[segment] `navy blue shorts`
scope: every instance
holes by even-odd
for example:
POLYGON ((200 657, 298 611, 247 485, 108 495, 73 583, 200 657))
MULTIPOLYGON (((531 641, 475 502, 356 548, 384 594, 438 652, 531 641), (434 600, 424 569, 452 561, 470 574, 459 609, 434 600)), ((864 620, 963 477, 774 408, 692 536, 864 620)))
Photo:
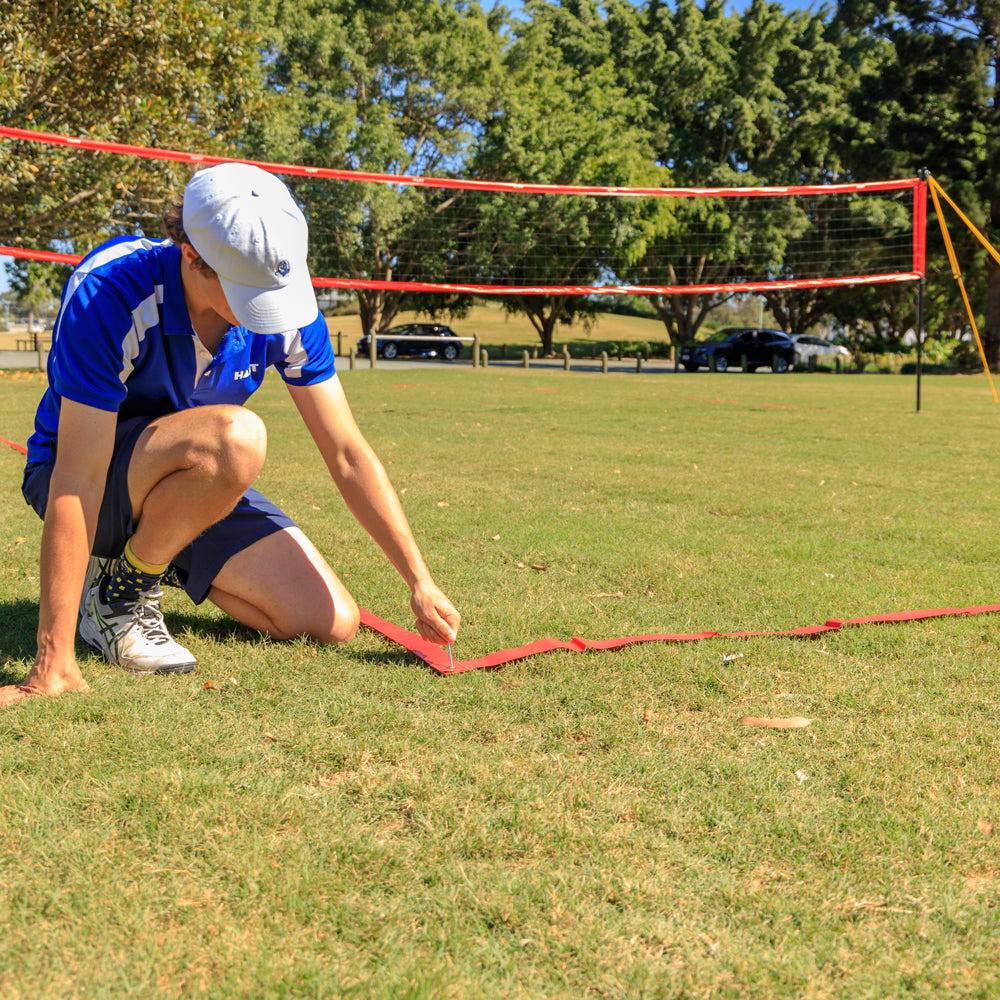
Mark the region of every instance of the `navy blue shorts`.
MULTIPOLYGON (((195 603, 201 603, 207 596, 214 580, 229 558, 270 534, 294 525, 294 520, 257 490, 248 489, 229 515, 206 530, 175 557, 170 566, 181 585, 195 603)), ((132 454, 139 437, 153 418, 133 417, 118 421, 115 442, 93 547, 93 555, 117 558, 135 527, 128 490, 127 476, 132 454)), ((27 502, 43 520, 48 500, 50 478, 54 467, 54 462, 37 462, 26 467, 21 491, 27 502)))

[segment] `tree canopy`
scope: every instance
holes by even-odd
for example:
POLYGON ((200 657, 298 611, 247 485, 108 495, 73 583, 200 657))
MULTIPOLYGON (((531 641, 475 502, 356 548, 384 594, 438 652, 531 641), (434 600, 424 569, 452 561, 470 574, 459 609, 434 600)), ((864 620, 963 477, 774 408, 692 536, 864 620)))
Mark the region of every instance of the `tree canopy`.
MULTIPOLYGON (((529 0, 515 13, 469 0, 419 0, 407 5, 351 0, 234 0, 66 0, 20 0, 0 22, 0 123, 134 142, 404 175, 428 174, 589 185, 697 186, 819 183, 909 176, 928 165, 988 231, 1000 231, 1000 151, 996 86, 1000 7, 992 0, 843 0, 836 7, 794 11, 760 0, 737 12, 718 0, 529 0)), ((492 284, 717 283, 746 278, 746 261, 771 274, 796 273, 854 224, 859 268, 865 267, 865 245, 901 232, 909 222, 897 203, 846 206, 836 219, 801 201, 741 212, 735 201, 493 195, 385 184, 291 181, 310 221, 314 272, 391 281, 427 278, 492 284)), ((178 165, 4 141, 0 143, 0 243, 81 248, 114 232, 153 232, 164 203, 181 188, 190 171, 178 165)), ((769 292, 770 311, 790 329, 831 322, 889 344, 907 323, 907 287, 769 292)), ((1000 270, 956 232, 976 303, 984 308, 989 356, 1000 363, 1000 270)), ((672 340, 690 341, 729 296, 689 295, 651 299, 672 340)), ((592 298, 546 295, 503 300, 529 317, 547 351, 559 324, 598 306, 592 298)), ((405 306, 459 307, 461 299, 377 289, 357 291, 364 328, 380 330, 405 306)), ((962 330, 954 293, 932 229, 928 305, 932 329, 962 330)))

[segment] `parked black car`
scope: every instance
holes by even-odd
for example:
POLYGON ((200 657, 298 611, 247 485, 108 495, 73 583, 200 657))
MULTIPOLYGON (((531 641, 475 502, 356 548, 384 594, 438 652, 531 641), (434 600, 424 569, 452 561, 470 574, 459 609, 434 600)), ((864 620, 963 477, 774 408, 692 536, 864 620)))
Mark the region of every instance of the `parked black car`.
MULTIPOLYGON (((398 356, 441 357, 453 361, 461 355, 463 345, 453 330, 446 325, 429 323, 413 323, 393 327, 376 336, 376 350, 379 357, 392 359, 398 356), (417 338, 435 338, 435 340, 415 339, 417 338)), ((366 355, 369 350, 369 336, 362 336, 357 345, 359 354, 366 355)))
POLYGON ((774 372, 783 373, 793 368, 795 357, 795 345, 789 336, 781 331, 755 328, 724 328, 706 340, 681 349, 679 361, 691 373, 704 366, 718 372, 724 372, 730 367, 740 367, 745 356, 748 371, 754 371, 759 367, 770 367, 774 372))

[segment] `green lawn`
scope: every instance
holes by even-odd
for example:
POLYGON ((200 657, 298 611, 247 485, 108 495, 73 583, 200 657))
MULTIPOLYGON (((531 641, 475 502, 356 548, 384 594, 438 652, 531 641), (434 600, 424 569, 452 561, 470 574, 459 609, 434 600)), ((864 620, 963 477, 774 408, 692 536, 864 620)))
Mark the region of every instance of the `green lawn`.
MULTIPOLYGON (((140 679, 83 657, 92 694, 29 703, 0 717, 0 997, 168 996, 395 997, 996 997, 1000 991, 1000 831, 997 739, 1000 617, 848 630, 813 641, 763 640, 638 647, 612 654, 555 654, 498 671, 441 678, 370 634, 343 651, 270 643, 171 596, 172 627, 201 663, 190 677, 140 679), (786 733, 745 728, 746 715, 808 716, 811 727, 786 733)), ((731 375, 606 376, 492 370, 358 371, 343 377, 362 426, 388 466, 432 566, 466 618, 457 653, 465 657, 535 637, 795 625, 876 611, 997 601, 998 416, 980 379, 928 378, 924 414, 912 414, 912 381, 895 377, 731 375)), ((406 594, 330 488, 279 384, 274 380, 254 404, 269 426, 271 450, 261 486, 297 517, 367 608, 406 623, 406 594)), ((7 682, 22 677, 33 651, 39 526, 19 497, 20 457, 0 448, 0 659, 7 682)), ((0 435, 24 439, 42 383, 28 375, 0 377, 0 435)))

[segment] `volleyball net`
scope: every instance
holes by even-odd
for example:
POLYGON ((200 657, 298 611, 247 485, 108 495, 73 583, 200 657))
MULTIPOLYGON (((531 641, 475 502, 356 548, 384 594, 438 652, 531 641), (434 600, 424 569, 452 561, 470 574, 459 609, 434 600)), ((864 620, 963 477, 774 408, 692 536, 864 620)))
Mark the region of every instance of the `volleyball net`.
POLYGON ((161 238, 163 210, 180 197, 193 169, 225 162, 248 162, 281 176, 292 190, 310 225, 310 267, 318 288, 486 295, 662 295, 747 293, 913 281, 924 276, 927 184, 920 179, 821 185, 694 188, 552 185, 451 176, 412 176, 249 160, 0 127, 0 255, 72 264, 101 240, 123 234, 161 238))

